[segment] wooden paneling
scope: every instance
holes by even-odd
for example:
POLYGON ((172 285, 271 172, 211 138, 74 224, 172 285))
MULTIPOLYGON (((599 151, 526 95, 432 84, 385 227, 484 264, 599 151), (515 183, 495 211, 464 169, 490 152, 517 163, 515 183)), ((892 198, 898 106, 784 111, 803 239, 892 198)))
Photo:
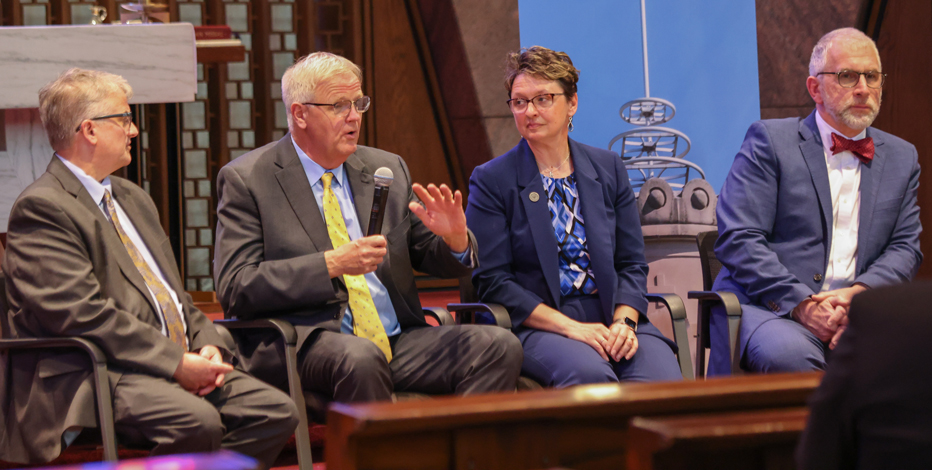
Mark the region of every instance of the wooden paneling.
MULTIPOLYGON (((426 39, 430 47, 430 53, 460 161, 460 170, 467 181, 475 167, 488 161, 494 157, 488 135, 483 123, 483 116, 458 20, 452 0, 420 0, 418 4, 426 39)), ((489 78, 497 83, 499 76, 489 78)))
POLYGON ((460 189, 464 184, 447 123, 447 119, 420 23, 420 14, 413 2, 406 0, 379 0, 366 3, 371 14, 370 33, 372 74, 364 88, 374 98, 371 112, 375 131, 370 137, 370 145, 401 155, 407 163, 414 182, 444 184, 460 189))
POLYGON ((898 0, 885 2, 885 7, 877 10, 879 30, 875 32, 884 72, 888 74, 883 93, 883 104, 874 126, 904 139, 916 146, 922 171, 920 176, 919 195, 920 217, 925 229, 919 237, 926 261, 920 268, 919 278, 932 278, 932 263, 929 256, 932 252, 932 198, 932 136, 930 132, 929 111, 932 107, 932 89, 929 85, 929 79, 932 75, 932 3, 928 0, 898 0))
POLYGON ((812 50, 818 39, 826 33, 837 28, 858 26, 858 19, 867 2, 863 0, 824 0, 816 2, 805 0, 756 0, 756 10, 761 118, 806 117, 814 108, 814 103, 808 93, 805 84, 808 73, 808 65, 812 50))

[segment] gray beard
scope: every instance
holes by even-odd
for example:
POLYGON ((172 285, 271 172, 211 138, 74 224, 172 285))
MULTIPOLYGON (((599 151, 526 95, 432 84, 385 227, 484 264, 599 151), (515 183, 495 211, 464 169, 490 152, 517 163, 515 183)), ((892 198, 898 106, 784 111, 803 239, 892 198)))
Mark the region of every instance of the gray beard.
POLYGON ((836 109, 826 106, 826 110, 832 115, 835 120, 842 123, 849 128, 862 131, 870 126, 876 118, 879 113, 881 99, 878 99, 878 103, 876 107, 869 115, 859 117, 853 114, 848 108, 853 102, 844 103, 842 109, 836 109))

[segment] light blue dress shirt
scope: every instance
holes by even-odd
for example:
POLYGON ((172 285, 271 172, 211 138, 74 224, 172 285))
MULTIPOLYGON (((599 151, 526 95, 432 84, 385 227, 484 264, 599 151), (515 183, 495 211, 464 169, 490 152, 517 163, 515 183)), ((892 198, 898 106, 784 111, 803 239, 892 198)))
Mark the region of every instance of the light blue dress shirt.
MULTIPOLYGON (((319 209, 323 218, 323 203, 324 187, 320 177, 328 171, 334 174, 331 186, 340 206, 350 240, 354 240, 364 237, 356 211, 351 189, 348 183, 346 174, 342 165, 332 170, 325 169, 308 157, 298 145, 292 140, 294 146, 312 189, 319 209)), ((395 310, 387 291, 374 272, 364 275, 378 314, 388 336, 398 335, 401 331, 395 310)), ((353 334, 352 310, 348 309, 342 320, 341 331, 348 334, 353 334)))

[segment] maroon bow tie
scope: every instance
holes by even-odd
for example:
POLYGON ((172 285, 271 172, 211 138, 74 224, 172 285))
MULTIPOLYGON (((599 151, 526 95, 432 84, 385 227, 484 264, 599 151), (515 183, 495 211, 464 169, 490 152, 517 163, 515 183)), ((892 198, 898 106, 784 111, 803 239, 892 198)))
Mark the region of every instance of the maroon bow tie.
POLYGON ((832 132, 832 145, 831 150, 833 155, 847 150, 852 152, 862 163, 867 164, 873 159, 874 153, 874 148, 873 139, 869 137, 859 140, 851 140, 832 132))

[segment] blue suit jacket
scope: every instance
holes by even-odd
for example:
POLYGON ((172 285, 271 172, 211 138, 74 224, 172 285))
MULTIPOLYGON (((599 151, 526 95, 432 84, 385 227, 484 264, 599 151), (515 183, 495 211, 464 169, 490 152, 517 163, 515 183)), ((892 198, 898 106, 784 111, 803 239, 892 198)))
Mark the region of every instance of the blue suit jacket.
MULTIPOLYGON (((719 237, 714 250, 723 267, 712 289, 735 292, 742 304, 751 307, 742 318, 739 351, 744 352, 749 335, 772 315, 789 316, 795 306, 808 296, 820 291, 824 281, 832 236, 832 203, 827 166, 814 112, 803 121, 796 118, 758 121, 751 126, 722 188, 717 207, 719 237)), ((904 140, 874 128, 868 128, 867 136, 874 139, 875 153, 873 161, 860 167, 860 217, 855 281, 873 288, 905 282, 914 277, 922 258, 918 239, 921 229, 917 199, 919 167, 916 148, 904 140)), ((728 371, 726 324, 724 319, 714 316, 712 320, 712 353, 710 371, 728 371)))
MULTIPOLYGON (((553 230, 546 192, 533 153, 524 139, 512 150, 475 169, 470 180, 469 203, 466 212, 468 223, 478 242, 479 266, 474 272, 473 281, 482 300, 502 304, 509 310, 516 331, 540 302, 559 310, 561 305, 557 242, 553 230)), ((644 313, 648 305, 645 296, 648 267, 645 260, 643 239, 635 199, 623 161, 613 153, 569 140, 586 231, 588 248, 606 324, 611 324, 615 304, 626 304, 644 313)))

